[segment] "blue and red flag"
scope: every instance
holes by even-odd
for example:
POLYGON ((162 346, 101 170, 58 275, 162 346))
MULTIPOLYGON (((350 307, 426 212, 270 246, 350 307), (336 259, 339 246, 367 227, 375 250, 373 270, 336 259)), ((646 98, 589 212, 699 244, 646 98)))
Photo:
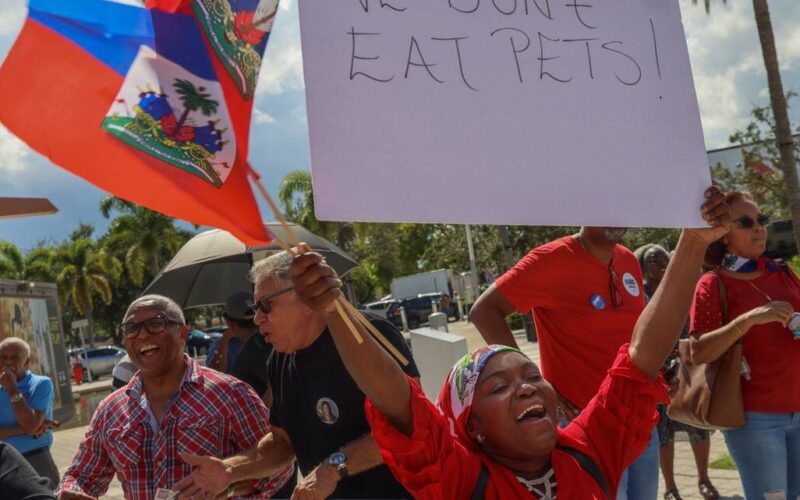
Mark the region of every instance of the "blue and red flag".
POLYGON ((177 218, 230 231, 250 246, 270 241, 248 182, 251 171, 247 161, 252 98, 269 32, 277 7, 277 0, 151 0, 147 9, 105 0, 30 0, 28 19, 0 71, 0 121, 27 144, 62 167, 117 196, 177 218))

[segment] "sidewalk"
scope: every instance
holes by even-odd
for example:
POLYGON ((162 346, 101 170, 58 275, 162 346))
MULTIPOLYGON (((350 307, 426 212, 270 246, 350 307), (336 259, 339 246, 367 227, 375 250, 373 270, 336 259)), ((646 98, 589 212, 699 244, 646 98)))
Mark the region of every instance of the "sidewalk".
MULTIPOLYGON (((686 500, 703 498, 698 492, 696 467, 690 445, 688 441, 681 441, 681 434, 676 435, 674 467, 676 482, 682 497, 686 500)), ((709 469, 709 477, 724 499, 743 499, 743 492, 737 471, 709 469)), ((485 344, 480 335, 471 323, 463 322, 455 322, 448 325, 450 333, 465 337, 470 350, 485 344)), ((515 336, 521 350, 535 362, 539 364, 539 344, 528 342, 523 334, 515 336)), ((715 432, 711 438, 711 450, 710 463, 726 453, 727 448, 720 432, 715 432)), ((662 498, 665 490, 663 478, 659 473, 659 498, 662 498)))

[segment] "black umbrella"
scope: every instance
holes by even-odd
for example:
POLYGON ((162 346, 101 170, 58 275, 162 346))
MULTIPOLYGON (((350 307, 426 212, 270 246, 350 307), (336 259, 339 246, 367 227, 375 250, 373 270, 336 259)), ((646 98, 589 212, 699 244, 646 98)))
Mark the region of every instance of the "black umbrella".
MULTIPOLYGON (((184 245, 148 286, 143 294, 159 294, 172 298, 183 308, 224 304, 228 297, 236 292, 252 290, 252 285, 247 276, 253 263, 282 250, 276 243, 260 247, 249 247, 226 231, 212 230, 196 235, 184 245)), ((300 241, 307 243, 311 249, 324 255, 329 263, 341 277, 358 265, 349 255, 332 243, 298 225, 290 223, 289 225, 300 241)), ((264 224, 274 236, 284 241, 290 241, 289 236, 278 221, 264 224)))

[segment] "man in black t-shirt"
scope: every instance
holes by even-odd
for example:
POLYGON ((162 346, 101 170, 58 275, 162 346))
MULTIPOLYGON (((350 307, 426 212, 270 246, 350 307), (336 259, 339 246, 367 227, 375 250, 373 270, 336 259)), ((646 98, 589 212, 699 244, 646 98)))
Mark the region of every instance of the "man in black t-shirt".
MULTIPOLYGON (((274 349, 267 363, 267 375, 272 396, 271 413, 272 430, 252 452, 222 460, 208 457, 193 473, 191 478, 197 490, 215 495, 224 492, 230 485, 239 481, 266 477, 281 470, 295 457, 304 477, 295 491, 300 498, 412 498, 385 466, 371 434, 364 412, 365 398, 342 363, 326 325, 325 315, 310 310, 294 293, 290 272, 292 257, 282 252, 256 263, 250 273, 255 286, 256 311, 255 322, 264 338, 274 349)), ((401 333, 386 321, 370 317, 375 327, 411 362, 403 369, 412 377, 420 376, 401 333)))
MULTIPOLYGON (((271 423, 274 419, 274 411, 271 406, 271 398, 268 392, 269 386, 267 375, 267 362, 272 352, 272 346, 266 343, 263 336, 255 333, 248 338, 236 357, 230 374, 251 386, 259 396, 263 398, 271 413, 271 423)), ((296 467, 289 481, 275 494, 274 498, 289 498, 297 484, 297 469, 296 467)))

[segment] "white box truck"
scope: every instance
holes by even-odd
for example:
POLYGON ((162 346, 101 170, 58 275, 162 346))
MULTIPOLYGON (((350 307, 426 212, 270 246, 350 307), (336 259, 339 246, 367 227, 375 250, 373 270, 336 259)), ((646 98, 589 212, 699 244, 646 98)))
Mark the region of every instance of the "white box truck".
POLYGON ((451 298, 456 294, 460 295, 463 294, 463 287, 461 283, 461 277, 450 270, 436 270, 397 278, 393 279, 390 285, 391 292, 393 298, 400 300, 417 297, 422 294, 439 293, 447 293, 451 298))

